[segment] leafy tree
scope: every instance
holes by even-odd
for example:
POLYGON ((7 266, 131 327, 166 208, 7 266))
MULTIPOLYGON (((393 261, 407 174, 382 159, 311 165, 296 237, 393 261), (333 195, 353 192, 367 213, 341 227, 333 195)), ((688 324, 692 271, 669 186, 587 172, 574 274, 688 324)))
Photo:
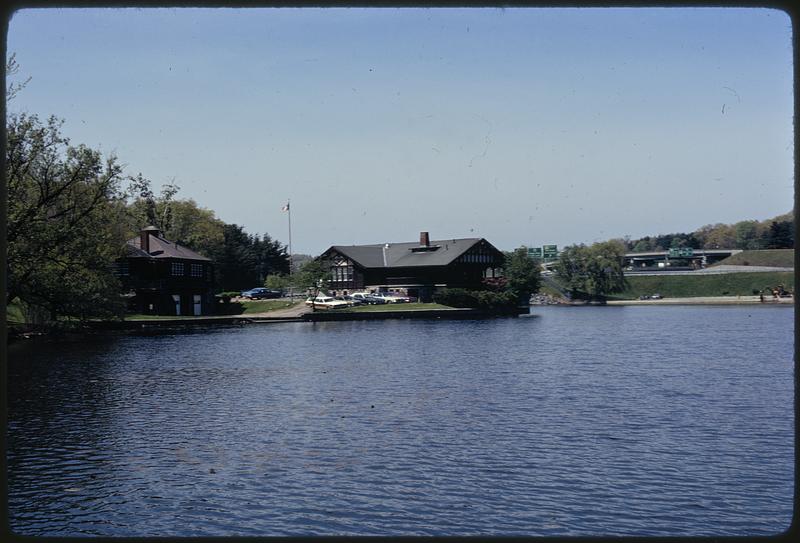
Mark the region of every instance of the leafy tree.
POLYGON ((633 245, 632 252, 647 252, 653 250, 652 244, 651 244, 649 235, 639 240, 633 245))
POLYGON ((221 251, 224 241, 224 229, 225 223, 216 217, 213 211, 198 206, 193 199, 182 199, 170 201, 171 217, 170 228, 164 231, 164 237, 185 246, 201 254, 210 258, 221 251))
POLYGON ((313 291, 317 293, 320 291, 326 291, 329 285, 331 278, 331 274, 325 268, 319 260, 314 259, 304 262, 301 266, 292 276, 291 284, 295 288, 302 290, 313 291))
POLYGON ((759 222, 752 220, 739 221, 734 225, 735 239, 735 247, 741 249, 758 249, 762 248, 759 233, 759 222))
POLYGON ((707 249, 727 249, 736 247, 736 234, 733 226, 720 223, 704 226, 699 231, 699 237, 702 241, 702 248, 707 249))
POLYGON ((527 253, 527 249, 523 247, 505 254, 504 275, 506 279, 506 289, 514 295, 520 300, 528 300, 532 294, 538 292, 541 283, 540 264, 538 260, 531 259, 527 253))
POLYGON ((793 221, 777 221, 773 220, 770 224, 766 244, 768 249, 786 249, 794 247, 794 226, 793 221))
POLYGON ((257 261, 257 278, 259 283, 263 283, 267 276, 273 274, 285 274, 289 272, 289 257, 287 247, 277 240, 273 240, 268 234, 264 234, 260 239, 258 236, 253 236, 252 241, 257 261))
POLYGON ((123 307, 118 295, 119 284, 110 271, 114 259, 122 254, 124 231, 118 226, 122 221, 121 169, 114 156, 104 158, 100 153, 83 145, 74 146, 60 133, 63 122, 52 116, 44 123, 35 115, 13 114, 8 116, 6 125, 7 235, 7 280, 6 303, 17 298, 29 306, 40 308, 52 319, 59 315, 82 318, 120 314, 123 307))
POLYGON ((268 274, 264 282, 264 287, 275 290, 287 290, 290 286, 290 279, 288 275, 280 274, 268 274))
MULTIPOLYGON (((321 292, 327 292, 331 278, 331 273, 327 271, 319 260, 314 259, 304 262, 298 270, 292 274, 291 283, 295 289, 308 292, 310 297, 314 298, 321 292)), ((316 309, 312 305, 312 310, 316 309)))
POLYGON ((169 183, 163 186, 160 195, 156 196, 152 190, 152 182, 140 173, 134 177, 129 177, 128 195, 133 201, 129 204, 130 224, 133 233, 137 233, 140 229, 146 226, 156 226, 165 235, 170 234, 173 226, 173 200, 179 189, 177 185, 169 183))
POLYGON ((6 78, 8 82, 6 93, 6 101, 7 103, 13 100, 16 96, 30 81, 32 77, 28 77, 26 80, 19 83, 12 81, 12 76, 16 75, 19 71, 20 67, 16 59, 16 54, 15 52, 11 54, 6 63, 6 78))
POLYGON ((594 244, 588 247, 582 244, 566 247, 562 252, 556 265, 556 272, 558 277, 567 288, 573 291, 587 294, 593 297, 602 298, 608 294, 625 290, 625 280, 622 267, 625 251, 624 245, 616 241, 608 241, 594 244))
POLYGON ((223 228, 223 243, 220 252, 210 256, 215 262, 218 287, 225 291, 243 290, 251 288, 260 283, 257 279, 257 270, 258 258, 254 250, 251 237, 244 231, 242 227, 235 224, 225 224, 223 228))

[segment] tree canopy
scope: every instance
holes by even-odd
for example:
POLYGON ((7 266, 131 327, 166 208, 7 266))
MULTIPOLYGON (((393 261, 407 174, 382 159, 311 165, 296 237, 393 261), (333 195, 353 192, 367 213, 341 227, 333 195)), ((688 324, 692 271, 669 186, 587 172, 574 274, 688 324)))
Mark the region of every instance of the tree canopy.
POLYGON ((262 285, 268 275, 289 273, 288 251, 284 245, 267 234, 260 235, 247 233, 240 225, 226 223, 216 217, 213 211, 200 207, 193 199, 177 199, 179 187, 173 183, 166 184, 157 196, 151 188, 152 182, 140 174, 132 178, 128 193, 128 229, 131 236, 145 226, 152 225, 158 227, 165 238, 187 247, 213 260, 216 266, 215 281, 217 290, 226 291, 244 290, 262 285))
POLYGON ((531 295, 539 291, 541 282, 540 267, 539 261, 532 259, 528 256, 526 248, 520 248, 506 254, 504 269, 505 285, 507 290, 511 292, 520 299, 529 299, 531 295))
POLYGON ((43 309, 49 316, 60 315, 84 318, 117 314, 122 310, 118 295, 119 285, 111 271, 111 262, 122 254, 125 237, 123 218, 122 170, 114 156, 104 157, 97 151, 82 145, 74 146, 61 133, 62 122, 53 116, 42 122, 36 115, 10 114, 6 122, 6 175, 8 196, 7 235, 7 280, 6 303, 17 298, 28 306, 43 309))
POLYGON ((673 233, 645 237, 633 240, 628 239, 624 240, 627 250, 635 252, 662 251, 679 247, 689 247, 699 249, 788 249, 794 247, 794 211, 763 221, 745 220, 732 224, 717 223, 705 225, 690 233, 673 233))
MULTIPOLYGON (((165 237, 217 261, 220 272, 216 275, 217 289, 231 290, 259 286, 269 274, 286 274, 289 270, 289 258, 285 246, 268 235, 247 234, 241 226, 225 223, 190 199, 176 199, 179 187, 171 182, 163 185, 158 195, 153 192, 151 181, 142 175, 125 176, 116 156, 106 156, 84 145, 73 145, 62 133, 63 121, 54 116, 41 120, 38 116, 25 113, 13 113, 6 116, 6 159, 5 170, 7 197, 5 303, 20 301, 30 321, 51 321, 60 316, 80 318, 119 316, 125 311, 119 283, 112 271, 115 260, 125 255, 125 241, 137 235, 142 228, 152 225, 160 229, 165 237)), ((6 90, 7 103, 23 90, 29 79, 18 83, 8 82, 6 90)), ((17 74, 19 67, 12 53, 6 64, 6 75, 17 74)))
POLYGON ((617 240, 612 240, 587 246, 582 244, 565 247, 559 256, 559 260, 556 265, 556 274, 565 286, 574 292, 587 294, 591 297, 602 298, 608 294, 625 290, 625 280, 623 272, 623 263, 625 251, 625 244, 617 240))

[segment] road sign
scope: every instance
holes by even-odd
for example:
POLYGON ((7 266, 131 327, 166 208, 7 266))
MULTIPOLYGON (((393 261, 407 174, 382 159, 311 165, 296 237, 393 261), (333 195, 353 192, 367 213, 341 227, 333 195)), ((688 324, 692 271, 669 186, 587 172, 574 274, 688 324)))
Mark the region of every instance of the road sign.
POLYGON ((675 258, 688 257, 693 257, 693 248, 681 247, 683 248, 670 248, 668 252, 669 257, 675 258))
POLYGON ((545 260, 552 259, 558 259, 558 254, 557 245, 544 245, 542 248, 543 256, 545 260))
POLYGON ((532 247, 534 248, 528 248, 527 253, 528 251, 528 257, 531 258, 542 259, 542 248, 536 247, 532 247))

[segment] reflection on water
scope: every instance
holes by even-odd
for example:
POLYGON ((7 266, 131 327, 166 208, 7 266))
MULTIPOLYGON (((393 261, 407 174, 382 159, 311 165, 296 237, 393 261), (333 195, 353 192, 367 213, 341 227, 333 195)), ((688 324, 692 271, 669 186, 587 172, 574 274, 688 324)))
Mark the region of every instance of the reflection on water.
POLYGON ((17 534, 146 536, 359 534, 364 535, 754 535, 778 533, 788 527, 792 514, 793 470, 793 308, 731 307, 638 307, 578 308, 534 307, 535 318, 458 321, 402 321, 280 324, 64 342, 15 344, 9 348, 9 504, 11 527, 17 534))

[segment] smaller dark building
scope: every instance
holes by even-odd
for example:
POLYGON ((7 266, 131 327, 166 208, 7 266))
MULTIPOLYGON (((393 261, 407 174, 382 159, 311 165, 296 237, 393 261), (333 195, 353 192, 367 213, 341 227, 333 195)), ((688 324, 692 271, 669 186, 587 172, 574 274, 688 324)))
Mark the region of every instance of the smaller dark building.
POLYGON ((121 281, 129 300, 129 309, 140 313, 162 315, 180 315, 187 316, 213 314, 215 298, 213 294, 214 267, 212 260, 189 249, 161 237, 159 228, 148 226, 141 231, 140 235, 126 243, 127 256, 117 259, 115 266, 115 273, 121 281))

